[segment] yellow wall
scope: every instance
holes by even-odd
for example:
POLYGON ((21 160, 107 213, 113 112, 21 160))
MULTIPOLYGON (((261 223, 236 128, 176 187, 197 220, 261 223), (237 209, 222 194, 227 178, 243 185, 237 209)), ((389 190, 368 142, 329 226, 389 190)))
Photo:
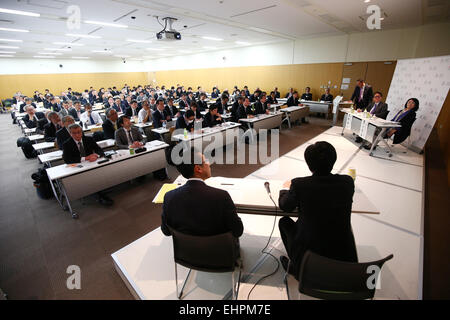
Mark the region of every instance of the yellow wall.
POLYGON ((131 72, 125 73, 118 72, 114 73, 98 73, 64 74, 32 74, 10 75, 0 75, 0 95, 1 99, 11 98, 13 94, 19 91, 28 96, 33 96, 35 89, 43 93, 45 89, 49 89, 51 93, 58 95, 69 87, 76 91, 80 92, 92 86, 96 89, 103 87, 122 86, 126 83, 131 86, 140 84, 143 85, 148 84, 148 76, 147 72, 131 72))

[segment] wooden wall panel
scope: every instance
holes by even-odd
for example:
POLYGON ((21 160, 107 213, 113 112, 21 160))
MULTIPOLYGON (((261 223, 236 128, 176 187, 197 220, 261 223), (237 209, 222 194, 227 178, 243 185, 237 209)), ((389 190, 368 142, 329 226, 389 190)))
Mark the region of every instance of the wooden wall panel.
POLYGON ((384 100, 386 99, 390 85, 396 66, 396 61, 391 64, 386 64, 383 62, 369 62, 367 68, 367 72, 365 76, 366 82, 372 86, 374 92, 378 91, 382 92, 384 100))
POLYGON ((446 163, 448 179, 448 184, 450 187, 450 94, 447 94, 447 96, 435 125, 437 132, 441 149, 444 155, 444 162, 446 163))
POLYGON ((344 100, 348 100, 350 99, 356 85, 356 80, 360 78, 364 79, 366 75, 368 62, 359 62, 357 63, 353 63, 350 65, 344 65, 343 68, 342 78, 350 78, 350 82, 348 85, 348 89, 344 90, 339 90, 343 93, 344 97, 344 100))

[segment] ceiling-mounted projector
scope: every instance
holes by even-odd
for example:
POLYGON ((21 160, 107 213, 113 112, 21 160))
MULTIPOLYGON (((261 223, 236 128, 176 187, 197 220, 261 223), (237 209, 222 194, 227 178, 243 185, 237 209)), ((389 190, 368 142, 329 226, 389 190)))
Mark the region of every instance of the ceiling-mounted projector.
MULTIPOLYGON (((181 34, 174 29, 173 30, 172 23, 177 20, 176 18, 166 17, 165 18, 161 19, 165 21, 164 29, 159 32, 156 34, 156 38, 159 40, 173 41, 174 40, 181 40, 181 34)), ((157 17, 158 22, 159 22, 159 18, 157 17)))

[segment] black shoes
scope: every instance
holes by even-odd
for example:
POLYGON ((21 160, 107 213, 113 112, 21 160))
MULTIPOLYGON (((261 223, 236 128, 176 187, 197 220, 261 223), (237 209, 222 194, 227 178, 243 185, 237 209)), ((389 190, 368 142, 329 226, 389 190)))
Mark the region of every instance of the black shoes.
POLYGON ((289 266, 289 271, 287 272, 290 274, 294 275, 293 265, 291 260, 290 266, 289 264, 289 260, 288 257, 284 256, 280 256, 280 259, 279 257, 282 266, 285 271, 287 271, 288 269, 288 264, 289 266))
POLYGON ((356 143, 361 143, 363 140, 361 137, 357 136, 355 140, 356 143))
POLYGON ((106 206, 112 206, 113 204, 113 200, 111 199, 107 196, 103 194, 99 194, 98 197, 98 202, 103 205, 106 206))
POLYGON ((302 118, 301 122, 306 124, 310 122, 308 121, 304 118, 302 118))
MULTIPOLYGON (((366 150, 370 150, 372 146, 371 144, 367 145, 364 145, 364 147, 366 150)), ((377 147, 376 146, 372 149, 375 150, 376 150, 377 147)))

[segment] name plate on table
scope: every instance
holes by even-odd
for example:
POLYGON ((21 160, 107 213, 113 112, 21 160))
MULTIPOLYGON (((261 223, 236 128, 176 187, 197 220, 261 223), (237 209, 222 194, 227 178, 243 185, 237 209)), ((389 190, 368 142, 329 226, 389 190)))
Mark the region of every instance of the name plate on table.
POLYGON ((351 126, 353 115, 349 113, 347 115, 347 120, 345 126, 345 128, 349 130, 351 129, 351 126))
POLYGON ((369 122, 367 119, 361 119, 362 121, 360 129, 359 135, 362 139, 366 139, 367 133, 369 122))

